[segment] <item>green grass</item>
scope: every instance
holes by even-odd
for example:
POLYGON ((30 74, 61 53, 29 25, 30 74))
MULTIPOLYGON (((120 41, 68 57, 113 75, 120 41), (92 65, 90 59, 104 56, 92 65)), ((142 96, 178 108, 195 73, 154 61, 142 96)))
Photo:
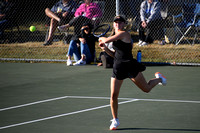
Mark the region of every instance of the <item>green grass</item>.
MULTIPOLYGON (((153 44, 145 47, 140 47, 136 46, 136 43, 134 43, 133 52, 133 56, 136 57, 137 51, 140 49, 142 52, 142 61, 149 62, 175 62, 173 61, 180 62, 192 62, 199 63, 200 61, 200 45, 196 45, 192 46, 188 45, 183 45, 175 46, 172 44, 168 44, 164 46, 161 46, 157 44, 153 44)), ((67 51, 69 45, 64 45, 62 41, 58 41, 60 42, 54 42, 53 45, 45 47, 41 45, 44 42, 32 42, 12 44, 0 44, 0 54, 1 58, 17 58, 38 59, 66 59, 66 55, 67 51)), ((101 51, 101 50, 98 46, 98 44, 96 44, 96 55, 98 56, 101 51)))
MULTIPOLYGON (((44 38, 46 29, 43 24, 37 23, 29 24, 31 25, 35 25, 37 30, 37 31, 33 33, 29 31, 29 25, 25 26, 20 26, 21 31, 20 32, 20 33, 17 38, 18 40, 13 43, 8 43, 0 44, 0 57, 3 58, 10 58, 43 59, 57 59, 64 60, 66 59, 66 55, 68 48, 69 45, 65 45, 62 41, 54 42, 53 41, 53 45, 45 47, 41 45, 44 43, 44 38)), ((196 44, 192 46, 188 44, 179 44, 177 47, 173 44, 167 44, 163 46, 157 44, 157 41, 153 42, 155 43, 144 47, 140 47, 136 45, 137 43, 138 37, 138 33, 134 32, 131 32, 134 41, 133 52, 133 56, 136 57, 137 51, 140 50, 142 51, 142 61, 145 62, 170 62, 168 63, 176 62, 183 63, 181 62, 200 63, 200 45, 196 44)), ((98 57, 101 50, 98 46, 98 43, 96 43, 96 56, 98 57)), ((184 41, 181 43, 185 43, 184 41)))

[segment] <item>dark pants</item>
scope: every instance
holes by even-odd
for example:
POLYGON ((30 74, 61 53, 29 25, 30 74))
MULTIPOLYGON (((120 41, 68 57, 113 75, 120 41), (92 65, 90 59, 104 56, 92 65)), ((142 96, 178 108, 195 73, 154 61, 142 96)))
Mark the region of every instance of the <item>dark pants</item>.
POLYGON ((149 43, 153 43, 154 40, 162 40, 160 39, 164 38, 164 31, 163 27, 164 28, 162 24, 163 20, 155 20, 150 22, 149 22, 146 28, 143 28, 141 25, 142 21, 140 24, 139 29, 139 39, 145 42, 149 43), (146 31, 146 36, 145 34, 146 31))
POLYGON ((101 52, 100 55, 100 59, 102 62, 104 68, 112 68, 113 67, 114 59, 114 58, 109 55, 105 52, 101 52))

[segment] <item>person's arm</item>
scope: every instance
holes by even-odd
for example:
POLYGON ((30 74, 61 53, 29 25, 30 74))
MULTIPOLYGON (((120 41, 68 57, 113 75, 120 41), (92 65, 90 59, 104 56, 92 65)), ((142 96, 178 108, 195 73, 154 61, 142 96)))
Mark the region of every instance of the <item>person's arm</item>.
POLYGON ((93 3, 94 5, 93 6, 94 12, 93 10, 94 15, 93 13, 93 18, 101 17, 102 16, 102 12, 99 6, 97 5, 99 4, 93 3))
POLYGON ((107 43, 115 41, 124 39, 125 35, 126 37, 126 32, 124 31, 122 31, 118 34, 116 34, 107 38, 105 37, 100 37, 99 40, 100 42, 107 43))
POLYGON ((145 14, 147 5, 146 6, 146 1, 145 1, 141 3, 140 10, 140 18, 142 22, 146 20, 145 14))
POLYGON ((160 14, 160 2, 156 2, 154 6, 153 10, 151 14, 147 20, 147 24, 148 23, 151 21, 155 20, 160 14))
POLYGON ((82 4, 78 7, 80 8, 77 8, 74 15, 75 15, 75 17, 81 16, 84 10, 83 11, 85 4, 85 3, 82 4))
POLYGON ((123 40, 127 34, 125 31, 122 31, 118 34, 116 34, 107 38, 105 37, 100 37, 99 40, 99 45, 100 45, 102 50, 103 50, 112 57, 114 57, 115 52, 110 50, 105 44, 106 43, 108 43, 119 40, 123 40))
MULTIPOLYGON (((115 51, 113 50, 112 52, 105 44, 105 43, 102 44, 104 45, 100 48, 107 53, 109 55, 114 58, 115 51)), ((101 44, 100 43, 100 45, 101 45, 101 44)))

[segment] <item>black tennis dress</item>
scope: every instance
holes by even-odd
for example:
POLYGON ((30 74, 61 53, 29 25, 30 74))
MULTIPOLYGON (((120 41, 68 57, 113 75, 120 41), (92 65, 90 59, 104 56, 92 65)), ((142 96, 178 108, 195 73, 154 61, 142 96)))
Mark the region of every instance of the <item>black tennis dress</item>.
POLYGON ((114 60, 113 71, 112 77, 118 79, 118 80, 122 80, 126 78, 135 78, 139 72, 141 72, 145 70, 146 68, 144 65, 138 62, 137 61, 137 60, 133 58, 132 53, 132 44, 130 43, 126 43, 120 40, 118 40, 113 42, 113 47, 115 50, 114 60))

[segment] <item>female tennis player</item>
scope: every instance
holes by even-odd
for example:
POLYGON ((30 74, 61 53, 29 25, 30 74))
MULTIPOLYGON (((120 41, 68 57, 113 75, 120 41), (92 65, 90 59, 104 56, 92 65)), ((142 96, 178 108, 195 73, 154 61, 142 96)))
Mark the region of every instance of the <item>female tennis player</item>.
POLYGON ((143 91, 147 93, 151 91, 153 87, 155 87, 157 84, 166 85, 166 79, 160 72, 156 72, 155 74, 156 78, 152 79, 148 82, 147 82, 142 73, 146 68, 145 66, 137 62, 137 60, 133 58, 132 53, 132 49, 131 36, 127 30, 125 29, 126 23, 126 21, 124 17, 119 15, 114 18, 113 28, 115 33, 111 36, 106 38, 107 37, 100 37, 99 40, 99 45, 101 49, 105 51, 113 57, 114 57, 113 73, 111 79, 111 95, 110 102, 112 115, 113 117, 112 122, 110 126, 110 130, 116 130, 120 123, 119 124, 118 113, 118 99, 120 88, 122 84, 124 79, 129 78, 143 91), (105 44, 110 42, 113 42, 113 47, 115 51, 113 52, 109 50, 105 44))

